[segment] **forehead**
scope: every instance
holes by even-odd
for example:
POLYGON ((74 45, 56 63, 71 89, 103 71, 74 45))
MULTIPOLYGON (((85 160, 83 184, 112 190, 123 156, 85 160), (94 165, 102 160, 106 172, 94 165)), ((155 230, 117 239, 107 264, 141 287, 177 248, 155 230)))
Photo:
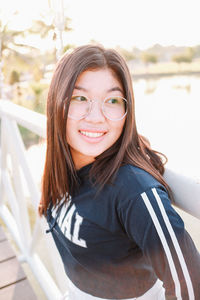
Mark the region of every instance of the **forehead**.
POLYGON ((96 88, 104 90, 108 90, 113 88, 115 87, 119 87, 119 90, 123 91, 122 83, 121 83, 116 74, 112 69, 108 68, 104 68, 102 69, 86 70, 79 75, 76 82, 75 87, 76 88, 77 86, 82 87, 86 90, 92 90, 96 88))

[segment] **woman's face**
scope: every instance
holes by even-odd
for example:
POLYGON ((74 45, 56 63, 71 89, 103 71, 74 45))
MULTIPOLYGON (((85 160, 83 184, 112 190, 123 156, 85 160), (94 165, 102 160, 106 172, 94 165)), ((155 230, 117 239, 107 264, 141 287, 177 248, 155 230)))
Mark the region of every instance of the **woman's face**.
POLYGON ((102 104, 105 98, 112 96, 119 96, 124 97, 122 85, 121 84, 111 69, 105 68, 107 69, 88 70, 80 74, 76 82, 73 95, 83 96, 95 101, 92 103, 92 107, 90 113, 80 120, 76 120, 68 116, 67 123, 66 136, 68 144, 69 144, 72 156, 76 169, 78 169, 94 161, 96 157, 112 146, 121 135, 125 121, 125 116, 122 120, 112 121, 105 117, 102 111, 102 104))

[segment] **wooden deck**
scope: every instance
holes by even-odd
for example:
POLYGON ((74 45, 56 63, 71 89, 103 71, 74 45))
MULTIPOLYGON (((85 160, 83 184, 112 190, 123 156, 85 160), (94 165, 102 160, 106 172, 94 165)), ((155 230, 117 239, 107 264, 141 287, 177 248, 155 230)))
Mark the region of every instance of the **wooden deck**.
POLYGON ((16 257, 16 256, 9 243, 1 227, 0 228, 0 300, 36 300, 38 299, 33 291, 31 286, 28 281, 26 276, 19 262, 16 257))

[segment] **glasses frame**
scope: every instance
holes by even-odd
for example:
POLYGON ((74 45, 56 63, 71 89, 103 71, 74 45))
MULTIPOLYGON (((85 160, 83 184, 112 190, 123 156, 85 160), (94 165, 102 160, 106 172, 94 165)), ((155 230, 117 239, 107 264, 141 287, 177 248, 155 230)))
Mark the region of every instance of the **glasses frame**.
MULTIPOLYGON (((101 109, 104 116, 105 117, 110 120, 113 121, 119 121, 123 119, 127 114, 128 108, 127 106, 128 100, 121 96, 112 96, 112 95, 107 97, 103 100, 101 109), (120 98, 124 100, 125 100, 126 104, 126 111, 124 115, 120 118, 116 119, 113 119, 107 116, 104 110, 104 104, 106 100, 111 98, 114 97, 112 98, 116 97, 120 98)), ((86 96, 81 95, 77 94, 78 95, 74 95, 71 97, 77 97, 77 96, 81 97, 82 96, 86 98, 89 102, 89 108, 88 113, 87 113, 81 117, 80 118, 76 118, 70 115, 68 110, 68 117, 74 120, 80 120, 85 118, 91 113, 92 105, 95 102, 99 102, 99 100, 97 99, 90 99, 86 96)), ((70 108, 70 103, 69 106, 70 108)))

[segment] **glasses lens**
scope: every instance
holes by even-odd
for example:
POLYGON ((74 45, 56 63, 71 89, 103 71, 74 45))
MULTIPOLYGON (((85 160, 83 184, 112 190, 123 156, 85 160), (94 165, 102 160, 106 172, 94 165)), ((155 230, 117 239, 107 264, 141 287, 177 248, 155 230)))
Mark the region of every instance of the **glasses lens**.
POLYGON ((72 118, 77 120, 83 118, 89 112, 90 106, 89 100, 84 96, 72 96, 71 100, 70 101, 69 110, 68 115, 72 118))
POLYGON ((105 100, 103 104, 103 110, 106 117, 113 120, 119 120, 123 118, 126 114, 127 110, 127 100, 122 97, 116 96, 118 97, 113 96, 115 97, 110 97, 105 100))

